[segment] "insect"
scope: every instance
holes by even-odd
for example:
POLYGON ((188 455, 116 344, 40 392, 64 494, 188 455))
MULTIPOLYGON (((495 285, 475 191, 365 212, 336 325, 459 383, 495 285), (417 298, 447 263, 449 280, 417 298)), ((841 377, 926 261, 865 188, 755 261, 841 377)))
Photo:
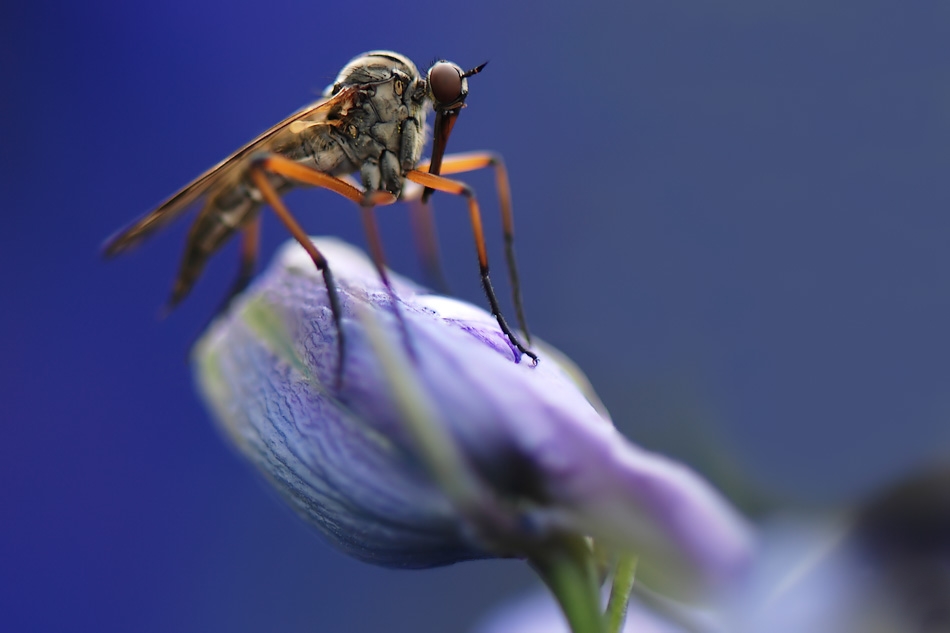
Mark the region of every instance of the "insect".
POLYGON ((466 197, 474 234, 482 284, 497 322, 513 346, 537 363, 538 358, 515 336, 503 317, 491 283, 479 204, 470 186, 442 175, 493 167, 495 171, 505 236, 506 257, 517 316, 526 341, 530 340, 523 313, 513 251, 513 226, 507 172, 499 156, 487 152, 445 156, 447 141, 468 94, 468 78, 483 70, 485 63, 465 72, 458 65, 444 60, 434 63, 423 77, 409 58, 390 51, 369 51, 350 60, 321 98, 280 122, 206 172, 108 241, 103 250, 107 257, 125 252, 202 200, 203 205, 188 234, 185 250, 168 305, 173 308, 189 293, 211 255, 238 231, 242 237, 239 272, 224 305, 247 286, 256 266, 259 251, 260 209, 266 204, 310 256, 323 277, 338 335, 340 366, 344 357, 344 337, 340 319, 341 311, 331 268, 280 198, 295 186, 323 187, 358 204, 373 262, 387 289, 393 294, 385 268, 385 260, 373 208, 405 197, 407 180, 422 186, 422 203, 436 190, 466 197), (425 121, 429 102, 435 111, 432 160, 421 161, 426 138, 425 121), (360 188, 349 176, 358 172, 360 188))

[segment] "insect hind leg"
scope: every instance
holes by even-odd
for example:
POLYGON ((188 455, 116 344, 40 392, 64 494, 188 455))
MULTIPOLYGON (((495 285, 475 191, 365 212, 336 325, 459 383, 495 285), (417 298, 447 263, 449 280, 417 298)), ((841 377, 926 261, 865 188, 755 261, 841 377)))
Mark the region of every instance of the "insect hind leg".
POLYGON ((245 290, 253 277, 257 264, 260 246, 260 227, 261 221, 259 214, 243 228, 238 272, 227 293, 211 317, 212 320, 228 309, 234 298, 245 290))
POLYGON ((268 172, 299 183, 325 188, 344 196, 359 205, 370 204, 388 204, 395 200, 393 195, 382 191, 366 194, 348 182, 277 155, 261 154, 252 159, 249 175, 252 182, 263 198, 294 238, 306 251, 323 277, 334 322, 337 331, 338 353, 339 361, 337 365, 336 385, 337 389, 342 385, 345 357, 345 335, 342 326, 342 311, 334 278, 326 259, 289 211, 268 178, 268 172))
POLYGON ((163 311, 164 316, 173 309, 189 294, 212 254, 221 248, 242 225, 255 221, 258 205, 251 203, 225 211, 218 208, 213 200, 209 200, 201 211, 189 231, 185 248, 171 294, 163 311))

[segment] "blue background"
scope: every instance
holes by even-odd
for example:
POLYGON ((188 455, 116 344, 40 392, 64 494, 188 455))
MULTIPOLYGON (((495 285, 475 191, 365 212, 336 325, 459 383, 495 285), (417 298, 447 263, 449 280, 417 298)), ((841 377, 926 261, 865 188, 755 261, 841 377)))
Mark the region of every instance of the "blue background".
MULTIPOLYGON (((531 581, 517 562, 486 562, 427 572, 384 571, 346 559, 309 532, 218 438, 193 390, 185 359, 190 341, 223 294, 237 264, 234 244, 214 261, 192 297, 168 320, 155 319, 176 270, 187 222, 175 226, 127 257, 104 263, 97 253, 103 239, 268 126, 315 97, 350 57, 369 49, 390 47, 424 67, 437 55, 470 67, 489 58, 451 140, 450 150, 494 149, 505 155, 512 177, 525 305, 533 332, 567 351, 585 369, 625 432, 647 446, 687 458, 744 499, 739 481, 784 504, 845 503, 947 450, 950 407, 950 43, 950 10, 947 3, 807 0, 585 2, 572 4, 319 2, 141 3, 102 2, 3 4, 0 31, 2 229, 0 235, 0 627, 5 631, 458 631, 496 600, 531 581)), ((455 292, 483 305, 463 204, 436 196, 443 252, 455 292)), ((353 206, 324 191, 291 194, 290 203, 308 230, 364 243, 353 206)), ((404 206, 380 211, 392 267, 418 278, 404 206)), ((490 173, 467 179, 481 192, 498 283, 504 289, 499 226, 490 173)), ((265 221, 265 258, 287 237, 270 216, 265 221)))

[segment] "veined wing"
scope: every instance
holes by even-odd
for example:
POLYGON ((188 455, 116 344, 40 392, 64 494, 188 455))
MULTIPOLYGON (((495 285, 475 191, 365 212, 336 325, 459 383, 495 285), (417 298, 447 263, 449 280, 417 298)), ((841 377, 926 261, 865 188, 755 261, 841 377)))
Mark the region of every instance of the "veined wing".
POLYGON ((358 88, 352 85, 329 98, 316 101, 278 123, 207 171, 161 204, 154 210, 137 220, 133 224, 107 240, 103 250, 105 256, 112 256, 130 249, 147 236, 175 219, 200 199, 220 186, 232 183, 243 175, 247 160, 257 152, 266 151, 281 145, 291 137, 310 127, 318 125, 332 125, 335 120, 343 116, 354 103, 354 98, 358 88))

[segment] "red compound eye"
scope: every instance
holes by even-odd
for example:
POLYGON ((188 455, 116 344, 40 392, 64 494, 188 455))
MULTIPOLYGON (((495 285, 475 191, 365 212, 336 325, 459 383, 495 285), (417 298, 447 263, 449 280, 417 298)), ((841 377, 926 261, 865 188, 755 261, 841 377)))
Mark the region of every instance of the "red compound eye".
POLYGON ((443 106, 450 105, 458 101, 462 96, 462 78, 459 69, 453 64, 445 62, 439 62, 432 66, 429 72, 429 86, 436 104, 443 106))

